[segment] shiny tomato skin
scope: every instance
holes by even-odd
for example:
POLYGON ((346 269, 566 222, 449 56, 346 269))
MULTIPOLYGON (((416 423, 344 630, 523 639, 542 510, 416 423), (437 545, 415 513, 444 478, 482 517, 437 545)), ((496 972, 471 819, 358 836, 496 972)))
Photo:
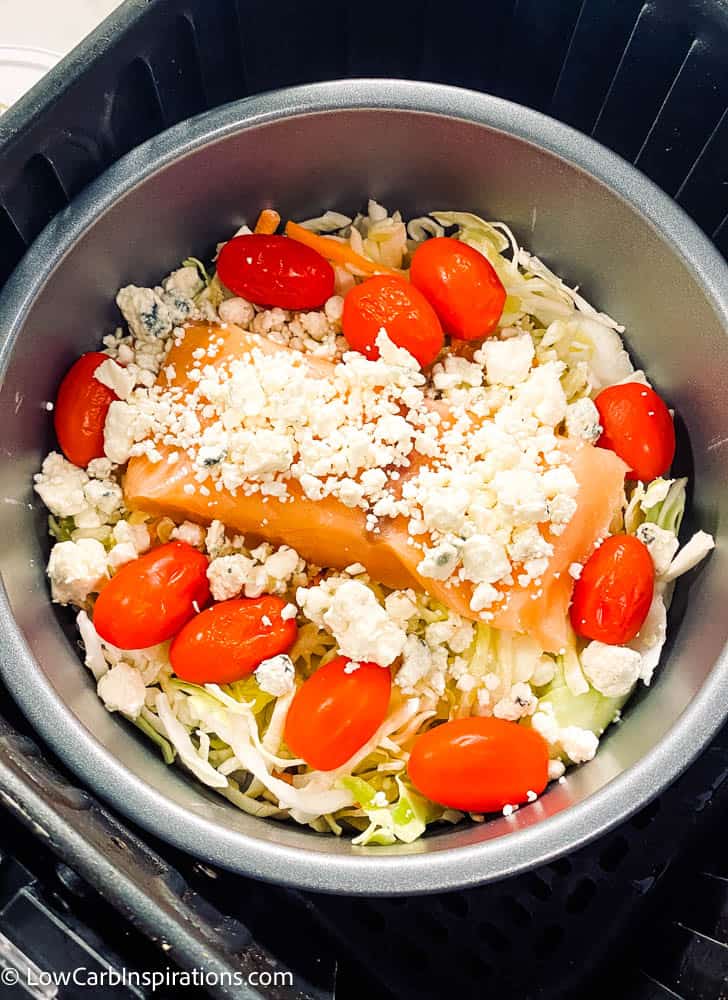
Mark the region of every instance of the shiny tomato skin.
POLYGON ((93 459, 104 456, 104 425, 110 404, 118 398, 112 390, 94 378, 94 373, 103 362, 109 360, 107 355, 97 352, 90 352, 79 357, 66 374, 59 388, 54 409, 54 422, 56 434, 62 451, 66 458, 75 465, 85 468, 93 459))
POLYGON ((676 446, 674 425, 666 404, 651 388, 640 383, 628 383, 609 387, 601 391, 594 400, 599 413, 603 432, 597 443, 598 446, 612 450, 631 467, 626 478, 649 481, 664 474, 672 464, 676 446))
POLYGON ((407 766, 408 774, 415 788, 429 799, 449 808, 478 813, 497 812, 507 804, 515 805, 527 801, 529 790, 539 795, 547 785, 549 752, 546 742, 537 732, 513 722, 491 717, 471 717, 450 721, 434 727, 415 739, 407 766))
POLYGON ((250 234, 235 237, 223 246, 217 259, 217 273, 223 284, 234 293, 258 305, 293 310, 318 309, 334 292, 334 271, 330 263, 315 250, 295 240, 279 235, 250 234))
POLYGON ((581 575, 575 584, 570 612, 572 626, 578 635, 612 645, 619 645, 629 642, 637 635, 648 613, 653 597, 655 574, 653 561, 646 546, 636 537, 628 535, 615 535, 609 537, 597 548, 583 567, 581 575))
POLYGON ((379 357, 376 339, 380 329, 385 328, 391 341, 414 356, 423 368, 432 363, 443 347, 444 337, 440 321, 427 299, 415 288, 403 279, 390 275, 379 275, 370 278, 351 289, 345 296, 342 321, 344 335, 350 346, 373 361, 379 357))
POLYGON ((324 771, 333 770, 348 761, 374 734, 386 717, 391 691, 391 675, 389 669, 370 662, 360 662, 355 670, 345 671, 352 662, 347 657, 338 656, 314 672, 297 691, 287 715, 285 727, 285 740, 290 750, 297 756, 302 758, 313 768, 324 771))
POLYGON ((153 549, 122 567, 103 588, 94 606, 93 623, 101 638, 122 649, 140 649, 152 646, 172 638, 209 600, 210 594, 207 576, 208 558, 186 542, 173 541, 153 549))
POLYGON ((493 267, 483 254, 459 240, 448 237, 437 237, 423 242, 414 253, 410 273, 410 281, 430 302, 438 316, 446 333, 454 338, 468 340, 484 338, 494 331, 502 314, 507 292, 493 267))
POLYGON ((216 603, 188 621, 172 642, 169 655, 174 673, 183 680, 198 684, 212 683, 227 684, 247 677, 263 660, 286 652, 296 640, 297 628, 295 620, 283 620, 280 615, 287 602, 275 596, 264 595, 257 598, 232 599, 216 603), (263 623, 266 616, 270 621, 270 625, 263 623))

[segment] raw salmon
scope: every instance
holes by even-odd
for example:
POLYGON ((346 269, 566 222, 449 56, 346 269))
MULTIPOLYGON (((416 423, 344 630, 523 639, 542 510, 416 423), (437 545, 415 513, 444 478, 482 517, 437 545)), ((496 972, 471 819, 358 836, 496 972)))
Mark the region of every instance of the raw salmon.
POLYGON ((540 641, 547 652, 557 652, 567 645, 570 629, 567 614, 574 582, 569 570, 571 563, 584 563, 593 552, 596 541, 607 536, 610 523, 623 498, 624 477, 628 467, 613 452, 565 439, 560 447, 571 454, 571 469, 579 484, 577 499, 578 507, 562 534, 556 537, 545 527, 544 536, 553 544, 554 552, 539 585, 533 583, 525 588, 516 585, 510 589, 503 607, 497 611, 492 623, 497 628, 531 634, 540 641))
MULTIPOLYGON (((365 566, 372 579, 399 590, 410 587, 427 592, 467 618, 479 617, 468 608, 473 589, 470 583, 451 584, 421 576, 417 571, 421 550, 408 544, 407 520, 403 517, 379 520, 380 533, 367 532, 363 510, 349 508, 332 496, 315 501, 306 497, 294 479, 286 484, 294 502, 284 502, 257 493, 247 496, 212 490, 209 497, 199 492, 192 462, 183 458, 171 466, 164 458, 174 449, 158 446, 164 460, 154 463, 141 456, 129 461, 124 480, 125 497, 128 508, 208 524, 215 518, 239 533, 293 546, 305 559, 319 566, 342 569, 355 562, 365 566), (185 493, 185 484, 193 484, 195 492, 185 493)), ((567 569, 572 562, 583 562, 590 554, 597 539, 603 537, 620 501, 626 467, 612 452, 564 441, 564 448, 573 451, 572 469, 580 485, 577 511, 561 536, 549 537, 555 551, 540 588, 511 587, 492 624, 504 629, 529 632, 551 652, 564 646, 567 634, 567 611, 573 580, 567 569)), ((269 353, 288 349, 230 325, 226 329, 203 326, 188 328, 183 342, 171 350, 164 371, 174 375, 160 374, 159 384, 192 387, 186 375, 193 365, 193 352, 216 341, 217 353, 211 363, 239 357, 254 346, 269 353)), ((306 357, 306 363, 313 377, 327 377, 333 366, 326 360, 306 357)), ((401 469, 400 485, 415 473, 422 460, 416 460, 408 470, 401 469)))

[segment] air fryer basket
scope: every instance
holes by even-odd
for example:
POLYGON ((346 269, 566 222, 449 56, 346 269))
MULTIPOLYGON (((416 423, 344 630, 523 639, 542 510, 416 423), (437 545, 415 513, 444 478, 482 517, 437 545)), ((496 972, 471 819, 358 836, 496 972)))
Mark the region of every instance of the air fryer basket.
MULTIPOLYGON (((726 164, 728 153, 728 16, 724 5, 710 0, 623 0, 533 0, 482 6, 456 0, 446 10, 429 2, 413 7, 384 5, 342 9, 335 0, 277 0, 129 0, 18 105, 0 117, 0 283, 8 276, 40 229, 86 184, 138 142, 193 113, 269 88, 346 75, 406 76, 468 86, 519 101, 582 129, 633 160, 683 206, 725 254, 728 247, 726 164)), ((726 798, 726 729, 721 739, 673 787, 628 823, 566 860, 496 886, 416 901, 309 897, 294 921, 309 940, 304 915, 326 912, 333 937, 358 961, 350 976, 343 960, 337 996, 359 996, 366 971, 395 996, 481 995, 483 989, 516 999, 581 997, 594 990, 593 972, 608 955, 609 965, 599 977, 605 996, 711 998, 724 994, 726 937, 716 898, 713 918, 703 883, 717 891, 726 872, 719 848, 709 868, 702 852, 690 862, 704 882, 689 874, 689 891, 676 883, 674 869, 692 831, 721 826, 726 798), (664 905, 644 923, 644 908, 676 895, 683 901, 679 928, 666 929, 664 905), (622 943, 630 938, 647 977, 622 956, 622 943)), ((58 775, 39 781, 39 762, 53 757, 2 725, 0 784, 6 803, 87 879, 155 938, 163 926, 175 960, 194 967, 219 947, 236 969, 240 947, 226 932, 233 914, 257 931, 252 913, 291 908, 302 897, 240 879, 207 877, 187 856, 141 843, 88 794, 61 794, 58 775), (229 917, 222 922, 205 902, 190 910, 193 895, 180 873, 229 917), (120 853, 108 858, 109 823, 120 853), (125 874, 123 881, 108 878, 108 861, 125 874), (179 934, 166 925, 171 905, 178 920, 179 934)), ((2 711, 18 729, 28 728, 9 702, 2 711)), ((271 939, 279 953, 284 939, 276 932, 271 939)))
POLYGON ((3 464, 3 494, 18 501, 2 507, 3 532, 13 543, 3 556, 6 591, 21 634, 10 626, 2 665, 5 681, 41 733, 101 794, 144 826, 211 861, 254 875, 326 891, 363 892, 430 891, 502 877, 574 848, 636 810, 685 766, 721 722, 728 672, 723 664, 725 581, 721 546, 695 582, 668 661, 648 697, 638 699, 625 722, 609 736, 597 758, 514 817, 437 833, 413 846, 355 849, 351 843, 247 816, 202 790, 176 769, 166 769, 154 752, 104 709, 49 605, 43 571, 42 510, 28 508, 30 479, 51 439, 43 401, 53 397, 59 371, 114 323, 114 290, 127 282, 145 284, 256 213, 261 204, 276 204, 286 218, 326 208, 349 208, 369 194, 410 214, 455 202, 506 222, 554 268, 629 327, 632 347, 685 420, 694 450, 695 514, 710 531, 723 532, 726 470, 717 445, 728 421, 722 391, 728 348, 721 319, 723 266, 696 229, 658 190, 600 147, 530 111, 470 93, 406 83, 364 81, 287 91, 227 107, 163 134, 122 161, 53 222, 9 284, 2 305, 7 371, 1 399, 6 446, 13 459, 3 464), (697 341, 664 333, 689 319, 702 330, 697 341))

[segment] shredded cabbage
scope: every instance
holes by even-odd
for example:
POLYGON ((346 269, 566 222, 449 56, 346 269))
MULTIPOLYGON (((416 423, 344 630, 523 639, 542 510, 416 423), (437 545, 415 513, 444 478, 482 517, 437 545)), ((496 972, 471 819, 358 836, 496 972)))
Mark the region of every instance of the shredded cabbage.
POLYGON ((390 845, 397 842, 412 843, 424 833, 427 824, 440 818, 443 810, 416 792, 400 777, 393 778, 399 795, 394 802, 383 805, 377 800, 385 794, 360 777, 350 776, 341 779, 341 785, 350 791, 369 819, 369 824, 363 832, 352 840, 353 845, 362 846, 369 844, 390 845))
POLYGON ((645 486, 641 481, 634 485, 624 515, 624 526, 627 533, 634 534, 642 523, 646 521, 654 524, 677 535, 680 528, 685 507, 687 479, 666 479, 659 477, 645 486))
MULTIPOLYGON (((587 691, 579 695, 574 695, 564 683, 552 689, 539 699, 537 710, 552 713, 559 729, 574 727, 589 730, 599 737, 615 719, 632 692, 617 698, 610 698, 589 687, 587 691)), ((561 753, 562 760, 568 760, 567 754, 561 753)))
POLYGON ((645 513, 645 520, 677 535, 680 529, 686 504, 686 496, 687 478, 672 480, 654 480, 646 489, 641 505, 645 513))
POLYGON ((160 721, 164 727, 169 742, 174 746, 182 762, 203 784, 216 788, 223 788, 227 786, 227 779, 217 770, 200 757, 185 726, 178 720, 173 711, 167 696, 163 691, 158 691, 155 700, 155 705, 160 721))
POLYGON ((153 742, 159 747, 164 761, 167 765, 171 765, 174 761, 176 756, 175 750, 169 740, 168 740, 160 734, 142 713, 142 714, 132 721, 137 727, 141 731, 153 742))
POLYGON ((703 531, 697 531, 675 556, 668 569, 661 579, 666 583, 670 583, 696 566, 704 559, 715 546, 715 542, 712 536, 703 531))
POLYGON ((299 223, 301 227, 317 233, 333 233, 348 226, 352 223, 352 219, 344 214, 333 211, 326 211, 323 215, 303 221, 299 223))
POLYGON ((75 529, 75 520, 72 516, 62 517, 57 517, 51 514, 48 519, 49 532, 54 539, 59 542, 71 540, 75 529))
POLYGON ((645 685, 649 685, 659 662, 667 635, 667 604, 665 600, 665 590, 664 585, 660 585, 656 590, 646 618, 637 636, 629 643, 629 647, 640 653, 642 658, 640 673, 640 678, 645 685))
POLYGON ((590 690, 590 686, 583 673, 578 653, 576 647, 575 638, 572 633, 572 638, 560 659, 563 667, 563 674, 565 683, 571 694, 575 696, 579 696, 585 694, 590 690))
POLYGON ((182 267, 193 267, 197 270, 201 280, 204 282, 205 287, 209 287, 212 280, 203 262, 197 258, 192 256, 185 259, 182 263, 182 267))

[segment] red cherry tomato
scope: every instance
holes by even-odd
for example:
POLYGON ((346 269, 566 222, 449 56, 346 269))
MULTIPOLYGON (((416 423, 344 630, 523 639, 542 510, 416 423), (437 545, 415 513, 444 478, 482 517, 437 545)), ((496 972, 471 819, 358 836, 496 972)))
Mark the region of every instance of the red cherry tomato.
POLYGON ((603 431, 597 446, 612 450, 631 467, 626 478, 650 481, 666 472, 672 463, 675 452, 675 436, 674 425, 666 404, 651 388, 639 383, 626 383, 605 388, 595 399, 603 431))
POLYGON ((594 552, 584 566, 581 575, 575 584, 570 614, 572 625, 577 634, 609 644, 624 644, 636 636, 644 622, 652 602, 655 576, 653 561, 646 546, 637 538, 627 535, 615 535, 606 539, 594 552))
POLYGON ((182 679, 197 684, 213 683, 226 684, 246 677, 265 659, 287 651, 295 641, 298 632, 295 620, 283 620, 280 614, 287 603, 276 596, 265 595, 254 599, 232 599, 215 604, 187 622, 172 643, 169 654, 172 667, 176 675, 182 679))
POLYGON ((118 398, 112 390, 94 378, 94 373, 102 362, 109 360, 106 354, 91 352, 81 356, 68 371, 61 384, 57 396, 54 411, 55 430, 62 452, 69 461, 78 466, 85 467, 92 459, 104 457, 104 426, 110 403, 118 398))
POLYGON ((287 714, 285 726, 285 740, 292 752, 303 759, 313 768, 325 771, 332 770, 343 764, 371 738, 386 717, 391 688, 390 670, 370 662, 361 662, 352 670, 352 661, 340 655, 314 672, 297 692, 287 714))
POLYGON ((376 339, 380 329, 385 328, 391 341, 414 356, 423 368, 435 359, 442 348, 444 340, 441 324, 433 308, 424 296, 408 282, 396 276, 380 275, 369 278, 351 289, 345 297, 342 321, 344 335, 351 347, 371 359, 379 358, 376 339))
POLYGON ((152 550, 121 567, 100 593, 93 610, 93 623, 101 638, 122 649, 139 649, 155 645, 173 637, 207 602, 210 596, 207 575, 208 559, 188 543, 173 541, 152 550))
POLYGON ((416 739, 411 752, 407 769, 412 783, 425 796, 442 805, 459 810, 485 813, 498 811, 508 804, 518 804, 527 800, 529 790, 539 794, 547 785, 549 752, 544 739, 536 732, 512 722, 492 717, 473 717, 449 721, 431 729, 416 739))
POLYGON ((252 234, 234 237, 221 249, 217 262, 217 272, 222 283, 237 295, 259 305, 294 310, 317 309, 334 293, 334 271, 328 261, 316 251, 295 240, 279 235, 252 234))
POLYGON ((439 318, 446 333, 455 338, 469 340, 483 338, 493 332, 501 316, 506 298, 506 291, 491 264, 483 254, 457 239, 441 237, 427 240, 416 249, 411 263, 410 278, 413 285, 420 290, 432 305, 439 318))

